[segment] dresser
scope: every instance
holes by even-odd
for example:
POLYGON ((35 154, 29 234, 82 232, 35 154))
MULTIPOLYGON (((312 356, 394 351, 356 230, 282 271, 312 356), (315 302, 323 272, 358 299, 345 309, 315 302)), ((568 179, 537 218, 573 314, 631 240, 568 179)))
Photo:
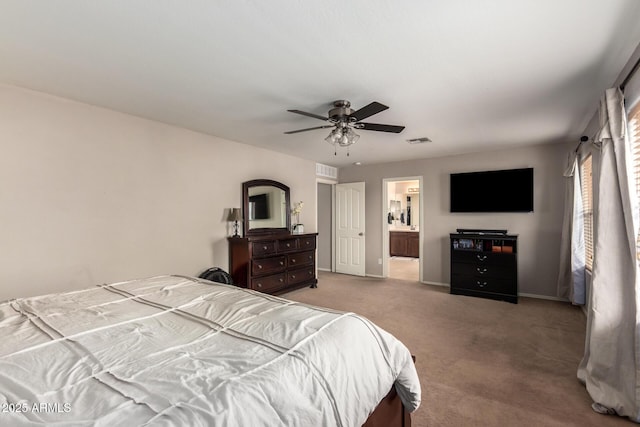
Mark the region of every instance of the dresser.
POLYGON ((271 294, 278 294, 297 288, 305 286, 316 287, 317 282, 315 258, 317 233, 296 234, 282 233, 275 233, 256 236, 242 237, 229 237, 229 269, 235 285, 271 294))
POLYGON ((517 266, 517 235, 499 234, 499 235, 480 233, 476 234, 464 233, 452 233, 450 237, 451 269, 451 294, 481 297, 517 303, 518 295, 517 266))

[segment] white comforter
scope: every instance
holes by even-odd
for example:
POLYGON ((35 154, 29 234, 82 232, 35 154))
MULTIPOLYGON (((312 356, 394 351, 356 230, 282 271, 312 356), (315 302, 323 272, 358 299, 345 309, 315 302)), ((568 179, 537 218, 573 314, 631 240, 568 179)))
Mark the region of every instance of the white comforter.
POLYGON ((420 403, 420 384, 408 350, 402 343, 367 320, 354 314, 313 307, 260 293, 189 277, 163 276, 141 280, 135 280, 78 291, 8 301, 0 305, 0 425, 13 426, 29 425, 100 426, 170 425, 175 426, 360 426, 394 384, 407 410, 414 411, 420 403))

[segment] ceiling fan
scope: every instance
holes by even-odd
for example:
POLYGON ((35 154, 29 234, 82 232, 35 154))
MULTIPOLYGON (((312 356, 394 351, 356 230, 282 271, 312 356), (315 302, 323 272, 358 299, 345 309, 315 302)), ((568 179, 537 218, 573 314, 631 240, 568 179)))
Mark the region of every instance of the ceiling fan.
POLYGON ((322 120, 332 124, 285 132, 285 134, 291 134, 319 129, 330 128, 334 128, 325 140, 335 146, 347 147, 353 144, 359 139, 359 135, 355 133, 354 129, 377 131, 395 133, 399 133, 404 130, 404 126, 389 125, 376 123, 360 122, 362 120, 379 113, 389 108, 389 107, 378 102, 373 102, 357 110, 353 110, 349 101, 343 100, 333 102, 334 109, 329 110, 327 117, 311 113, 298 110, 287 110, 290 112, 322 120))

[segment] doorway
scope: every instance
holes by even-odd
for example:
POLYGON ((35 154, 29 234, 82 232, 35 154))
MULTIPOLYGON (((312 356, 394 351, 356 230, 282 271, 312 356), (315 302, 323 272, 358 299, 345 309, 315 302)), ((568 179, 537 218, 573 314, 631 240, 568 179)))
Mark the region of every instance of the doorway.
POLYGON ((416 281, 422 281, 422 252, 423 244, 422 225, 423 199, 420 195, 422 184, 422 177, 412 177, 390 178, 383 180, 383 255, 382 259, 383 269, 383 277, 405 280, 416 281))
POLYGON ((356 182, 339 184, 335 182, 325 182, 317 179, 316 199, 317 203, 317 220, 316 225, 319 234, 317 248, 317 264, 318 270, 330 271, 349 275, 365 276, 365 255, 366 251, 365 220, 365 182, 356 182))

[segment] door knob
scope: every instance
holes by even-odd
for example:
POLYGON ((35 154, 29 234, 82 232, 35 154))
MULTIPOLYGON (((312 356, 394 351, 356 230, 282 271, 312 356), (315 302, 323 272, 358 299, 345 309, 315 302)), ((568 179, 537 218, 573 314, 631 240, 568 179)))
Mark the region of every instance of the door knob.
POLYGON ((365 233, 361 232, 357 234, 360 236, 363 236, 364 234, 365 233))

